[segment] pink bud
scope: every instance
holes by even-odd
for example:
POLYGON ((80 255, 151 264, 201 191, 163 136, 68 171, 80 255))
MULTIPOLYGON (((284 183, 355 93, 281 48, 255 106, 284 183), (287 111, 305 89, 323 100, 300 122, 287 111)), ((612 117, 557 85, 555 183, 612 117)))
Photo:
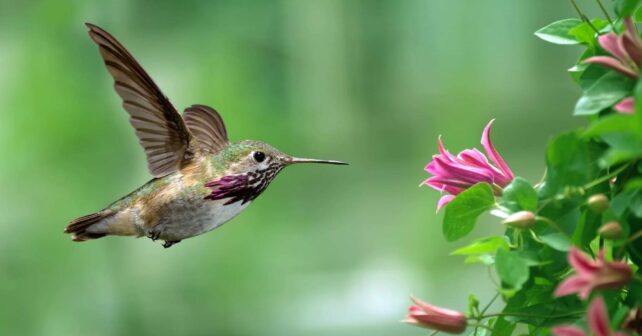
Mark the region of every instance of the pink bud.
POLYGON ((611 221, 601 226, 598 230, 599 235, 604 238, 607 239, 619 239, 622 235, 622 228, 620 224, 616 221, 611 221))
POLYGON ((467 321, 465 316, 463 313, 453 310, 434 306, 424 302, 416 298, 412 297, 411 298, 415 305, 409 307, 407 318, 401 322, 403 322, 434 330, 455 334, 459 334, 464 332, 467 325, 467 321))
POLYGON ((510 216, 505 219, 502 223, 506 225, 514 228, 525 229, 529 229, 535 225, 535 216, 532 212, 528 211, 520 211, 510 215, 510 216))

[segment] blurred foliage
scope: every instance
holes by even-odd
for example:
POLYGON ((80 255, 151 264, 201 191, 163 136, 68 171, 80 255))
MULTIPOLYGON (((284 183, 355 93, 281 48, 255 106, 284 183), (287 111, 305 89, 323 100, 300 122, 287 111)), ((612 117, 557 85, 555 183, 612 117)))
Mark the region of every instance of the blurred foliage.
MULTIPOLYGON (((492 281, 476 276, 483 267, 466 267, 447 252, 468 242, 446 243, 440 238, 440 217, 433 212, 439 194, 417 186, 426 176, 423 168, 435 151, 438 133, 443 133, 453 151, 478 142, 483 124, 496 117, 493 141, 516 173, 535 183, 544 166, 543 151, 550 136, 581 122, 568 116, 579 93, 563 70, 575 62, 577 49, 553 47, 532 36, 536 29, 557 18, 574 15, 568 3, 545 1, 296 1, 160 1, 0 0, 0 154, 0 235, 0 335, 156 335, 160 334, 223 335, 417 335, 417 330, 400 324, 410 292, 437 304, 464 310, 461 289, 474 287, 483 303, 492 295, 492 281), (289 153, 349 161, 349 167, 296 167, 287 169, 249 209, 222 228, 166 250, 146 239, 108 238, 81 244, 73 243, 61 232, 70 219, 99 209, 149 180, 144 158, 93 43, 88 39, 83 22, 91 22, 106 28, 127 46, 179 109, 197 102, 214 106, 223 114, 232 140, 251 138, 266 141, 289 153)), ((475 230, 477 235, 502 232, 497 223, 483 218, 475 230)))

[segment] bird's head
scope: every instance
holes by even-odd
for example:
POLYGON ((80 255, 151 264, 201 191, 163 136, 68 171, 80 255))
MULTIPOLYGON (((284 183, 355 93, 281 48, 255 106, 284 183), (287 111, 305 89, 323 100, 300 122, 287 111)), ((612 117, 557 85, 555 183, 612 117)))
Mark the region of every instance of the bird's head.
POLYGON ((325 160, 294 157, 284 153, 266 143, 252 140, 245 140, 230 145, 211 157, 211 163, 216 170, 226 172, 224 176, 205 185, 213 188, 212 193, 205 198, 214 199, 232 198, 227 203, 233 203, 237 201, 247 202, 252 200, 262 193, 281 170, 287 166, 295 164, 308 163, 343 165, 348 163, 332 160, 325 160))

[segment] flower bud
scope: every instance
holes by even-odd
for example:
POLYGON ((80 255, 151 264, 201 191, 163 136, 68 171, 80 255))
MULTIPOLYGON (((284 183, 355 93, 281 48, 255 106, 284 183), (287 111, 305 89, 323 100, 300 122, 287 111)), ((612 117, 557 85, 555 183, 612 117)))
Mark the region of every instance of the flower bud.
POLYGON ((434 306, 413 297, 412 298, 415 305, 409 307, 407 318, 401 322, 403 322, 416 325, 422 327, 444 332, 455 334, 459 334, 464 332, 467 326, 467 321, 465 316, 463 313, 453 310, 434 306))
POLYGON ((598 229, 598 232, 600 236, 606 239, 617 239, 621 237, 622 233, 622 228, 620 224, 616 221, 610 221, 603 225, 598 229))
POLYGON ((594 212, 598 214, 600 214, 607 210, 609 206, 609 201, 607 197, 603 194, 597 194, 590 196, 587 202, 588 207, 594 212))
POLYGON ((533 212, 529 211, 520 211, 510 215, 510 216, 505 219, 502 223, 510 227, 522 229, 528 229, 534 226, 535 222, 535 216, 533 212))

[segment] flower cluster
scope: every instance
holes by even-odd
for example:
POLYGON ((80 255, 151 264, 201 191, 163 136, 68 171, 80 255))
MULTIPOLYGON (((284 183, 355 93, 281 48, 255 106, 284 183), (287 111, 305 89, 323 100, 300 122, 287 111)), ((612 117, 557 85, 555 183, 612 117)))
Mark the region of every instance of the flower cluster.
POLYGON ((642 274, 642 215, 640 209, 642 190, 642 114, 635 112, 636 98, 642 86, 642 39, 629 15, 642 12, 642 2, 638 0, 617 0, 617 14, 625 16, 612 21, 606 12, 607 20, 589 20, 581 13, 582 20, 562 20, 541 29, 537 35, 548 41, 563 44, 585 44, 584 58, 573 70, 583 89, 582 96, 575 108, 576 115, 589 115, 587 130, 570 131, 553 138, 546 149, 546 171, 542 180, 535 185, 515 175, 491 142, 490 133, 493 121, 489 121, 482 134, 481 143, 485 153, 477 149, 466 149, 455 155, 448 152, 439 136, 438 152, 424 168, 431 176, 422 183, 444 193, 436 205, 438 211, 449 203, 442 225, 445 238, 450 241, 458 240, 471 233, 478 217, 487 211, 499 218, 505 230, 503 234, 480 238, 451 253, 465 256, 467 263, 481 263, 493 270, 490 277, 497 285, 497 298, 501 297, 506 304, 502 312, 485 313, 497 304, 494 298, 480 310, 477 298, 470 296, 467 314, 432 305, 414 298, 404 322, 441 332, 461 334, 468 328, 482 329, 489 334, 510 335, 522 324, 530 334, 565 336, 642 336, 641 289, 642 274), (622 116, 612 111, 631 115, 622 116), (597 64, 588 67, 581 64, 597 64))

